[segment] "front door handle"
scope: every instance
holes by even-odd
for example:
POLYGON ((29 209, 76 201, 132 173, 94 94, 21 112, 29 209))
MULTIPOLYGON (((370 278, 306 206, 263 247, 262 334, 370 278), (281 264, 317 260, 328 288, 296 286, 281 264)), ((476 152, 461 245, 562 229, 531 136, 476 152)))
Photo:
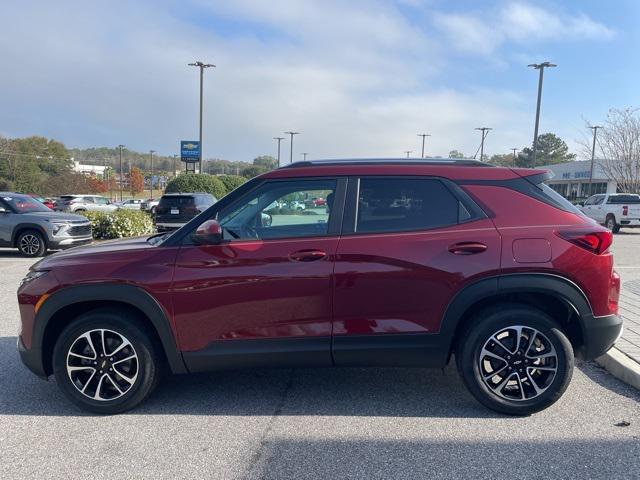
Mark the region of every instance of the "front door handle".
POLYGON ((289 255, 289 258, 293 261, 305 262, 309 262, 319 260, 327 256, 324 251, 310 249, 312 250, 302 250, 294 252, 289 255))
POLYGON ((454 254, 459 255, 468 255, 475 254, 483 252, 487 249, 487 245, 477 242, 461 242, 449 246, 448 251, 454 254))

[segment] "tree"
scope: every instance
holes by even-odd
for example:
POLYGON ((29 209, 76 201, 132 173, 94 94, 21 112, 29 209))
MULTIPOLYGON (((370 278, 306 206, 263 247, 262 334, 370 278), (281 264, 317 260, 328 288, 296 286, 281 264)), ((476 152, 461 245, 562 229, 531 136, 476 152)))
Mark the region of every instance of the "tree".
POLYGON ((144 178, 141 171, 138 167, 133 167, 129 176, 130 189, 132 196, 142 192, 144 189, 144 178))
POLYGON ((575 160, 576 154, 569 153, 569 149, 566 143, 559 137, 552 133, 546 133, 538 136, 537 149, 535 165, 533 165, 533 148, 527 147, 523 148, 517 159, 516 166, 521 167, 531 167, 569 162, 575 160))
POLYGON ((451 152, 450 150, 448 157, 451 159, 458 159, 465 158, 465 155, 461 152, 457 150, 452 150, 451 152))
POLYGON ((59 175, 51 176, 42 182, 39 193, 52 196, 70 194, 85 194, 94 193, 89 184, 89 178, 80 173, 72 172, 63 175, 59 175))
POLYGON ((263 155, 255 158, 253 161, 253 166, 259 166, 264 167, 266 171, 274 169, 278 167, 277 163, 277 159, 271 156, 267 155, 263 155))
POLYGON ((247 178, 248 179, 252 178, 268 171, 265 167, 261 166, 253 166, 245 168, 244 168, 241 173, 243 177, 247 178))
POLYGON ((165 193, 178 193, 182 192, 186 193, 201 192, 209 193, 218 199, 222 198, 226 193, 225 185, 217 177, 206 174, 183 173, 169 181, 165 189, 165 193))
MULTIPOLYGON (((600 167, 608 178, 616 181, 620 189, 626 193, 640 193, 640 118, 638 109, 625 108, 627 109, 610 109, 602 129, 598 131, 596 153, 600 167)), ((588 147, 589 157, 592 147, 588 147)))
POLYGON ((108 183, 105 181, 95 177, 88 177, 87 182, 91 193, 104 193, 108 191, 109 187, 108 183))

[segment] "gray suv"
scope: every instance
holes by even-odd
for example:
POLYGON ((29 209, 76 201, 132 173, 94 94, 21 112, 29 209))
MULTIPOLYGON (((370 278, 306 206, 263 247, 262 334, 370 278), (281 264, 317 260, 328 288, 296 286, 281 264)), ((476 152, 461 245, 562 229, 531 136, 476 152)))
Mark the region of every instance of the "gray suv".
POLYGON ((44 205, 28 195, 6 192, 0 192, 0 247, 8 247, 17 248, 24 255, 30 257, 42 256, 49 249, 62 249, 89 243, 93 240, 90 222, 84 216, 54 212, 44 205))

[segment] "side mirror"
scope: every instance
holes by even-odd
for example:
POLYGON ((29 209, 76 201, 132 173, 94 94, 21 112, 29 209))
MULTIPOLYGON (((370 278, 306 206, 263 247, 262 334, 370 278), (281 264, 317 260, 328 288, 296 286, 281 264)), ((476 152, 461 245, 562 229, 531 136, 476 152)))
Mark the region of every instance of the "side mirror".
POLYGON ((198 245, 216 245, 222 243, 223 239, 223 230, 217 220, 208 220, 201 224, 191 236, 191 240, 198 245))

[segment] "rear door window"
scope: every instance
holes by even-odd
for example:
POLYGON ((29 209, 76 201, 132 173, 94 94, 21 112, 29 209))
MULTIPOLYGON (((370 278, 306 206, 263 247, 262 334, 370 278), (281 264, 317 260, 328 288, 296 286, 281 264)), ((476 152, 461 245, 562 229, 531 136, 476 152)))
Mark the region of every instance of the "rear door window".
POLYGON ((463 221, 471 217, 469 213, 443 182, 437 179, 421 178, 362 178, 360 182, 357 211, 356 232, 361 233, 369 233, 422 230, 457 224, 461 216, 463 221))

